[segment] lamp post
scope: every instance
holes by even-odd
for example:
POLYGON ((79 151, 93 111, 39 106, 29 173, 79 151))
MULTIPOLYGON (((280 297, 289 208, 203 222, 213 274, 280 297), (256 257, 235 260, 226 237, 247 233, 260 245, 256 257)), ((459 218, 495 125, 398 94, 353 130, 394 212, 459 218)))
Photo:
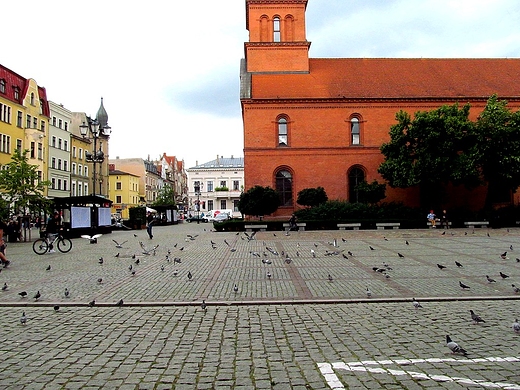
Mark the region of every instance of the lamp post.
POLYGON ((195 194, 197 197, 196 206, 197 224, 201 223, 200 222, 200 187, 201 183, 199 182, 195 182, 194 188, 195 190, 195 194))
MULTIPOLYGON (((105 157, 101 147, 101 140, 98 151, 97 143, 99 136, 104 136, 109 137, 111 128, 108 125, 108 115, 103 105, 103 98, 101 98, 101 104, 95 119, 88 116, 86 117, 87 123, 83 122, 83 124, 79 126, 81 135, 85 138, 90 133, 94 142, 94 147, 92 153, 85 151, 85 157, 87 162, 93 163, 93 186, 92 195, 96 196, 96 181, 97 177, 96 164, 99 163, 101 172, 101 165, 105 159, 105 157)), ((100 191, 99 191, 102 196, 101 180, 99 181, 100 191)))

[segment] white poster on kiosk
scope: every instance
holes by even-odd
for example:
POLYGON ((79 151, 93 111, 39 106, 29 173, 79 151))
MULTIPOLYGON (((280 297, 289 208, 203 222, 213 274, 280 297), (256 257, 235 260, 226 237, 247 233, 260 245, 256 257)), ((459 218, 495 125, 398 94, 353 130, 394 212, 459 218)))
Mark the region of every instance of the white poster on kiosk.
POLYGON ((91 220, 90 207, 76 207, 72 206, 71 209, 71 217, 70 215, 71 223, 71 229, 78 228, 91 228, 91 220))
POLYGON ((110 226, 111 224, 111 209, 109 208, 100 208, 102 207, 98 208, 98 226, 110 226))

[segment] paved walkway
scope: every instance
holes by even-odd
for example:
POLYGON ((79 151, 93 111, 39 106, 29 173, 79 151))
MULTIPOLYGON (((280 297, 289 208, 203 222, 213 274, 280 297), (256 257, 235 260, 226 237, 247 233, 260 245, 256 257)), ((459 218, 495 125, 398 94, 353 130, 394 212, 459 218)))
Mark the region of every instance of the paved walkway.
POLYGON ((5 330, 0 337, 0 387, 7 389, 94 389, 99 388, 142 389, 380 389, 464 388, 471 387, 520 389, 519 358, 520 335, 514 334, 510 325, 520 314, 518 297, 511 285, 520 283, 520 230, 462 229, 448 230, 443 236, 439 230, 336 231, 302 232, 259 232, 251 242, 244 234, 211 232, 211 224, 185 224, 154 228, 154 240, 148 240, 145 231, 119 231, 101 237, 95 245, 84 239, 73 239, 74 247, 69 254, 34 255, 30 243, 9 244, 7 254, 14 264, 0 273, 0 286, 7 282, 7 291, 0 291, 0 326, 5 330), (445 345, 446 333, 470 352, 467 357, 451 355, 445 345), (468 310, 473 309, 487 322, 474 326, 468 310), (159 244, 154 254, 145 255, 138 243, 140 239, 147 249, 159 244), (423 307, 415 310, 410 299, 419 299, 423 307), (23 310, 28 318, 26 326, 19 323, 23 310), (116 248, 113 240, 124 243, 123 248, 116 248), (209 304, 205 311, 200 307, 203 299, 209 304), (28 298, 20 298, 18 292, 27 291, 28 298), (459 281, 471 287, 462 291, 459 281), (33 297, 38 290, 42 297, 37 301, 33 297), (503 280, 500 271, 511 276, 503 280), (122 308, 114 305, 123 298, 122 308), (497 281, 489 284, 486 275, 497 281), (95 307, 86 305, 95 299, 95 307), (368 299, 366 289, 373 293, 368 299))

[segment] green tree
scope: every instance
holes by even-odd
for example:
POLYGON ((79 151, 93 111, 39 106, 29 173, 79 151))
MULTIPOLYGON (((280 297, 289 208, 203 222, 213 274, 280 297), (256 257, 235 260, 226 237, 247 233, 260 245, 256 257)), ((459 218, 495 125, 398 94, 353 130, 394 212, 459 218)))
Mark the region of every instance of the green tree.
POLYGON ((355 189, 358 193, 359 199, 361 203, 372 204, 370 205, 376 204, 386 197, 385 193, 386 191, 386 184, 382 183, 378 183, 375 179, 370 185, 368 182, 364 181, 358 184, 355 189))
POLYGON ((390 142, 382 144, 381 151, 386 160, 378 167, 378 172, 387 180, 391 187, 405 188, 419 185, 422 207, 437 207, 441 199, 443 186, 450 182, 456 185, 461 184, 473 185, 477 182, 478 174, 472 157, 466 152, 468 148, 468 135, 472 131, 474 124, 469 119, 469 103, 461 108, 457 104, 450 106, 444 106, 432 111, 416 112, 413 119, 408 113, 401 111, 396 114, 397 123, 390 128, 390 142))
POLYGON ((297 197, 297 203, 303 206, 307 206, 314 207, 327 202, 328 197, 323 187, 319 187, 315 188, 307 188, 302 190, 298 192, 297 197))
POLYGON ((251 188, 247 191, 241 193, 238 208, 243 215, 258 216, 269 215, 277 210, 280 204, 280 198, 278 193, 273 189, 269 187, 263 187, 258 185, 251 188))
POLYGON ((485 209, 490 209, 494 202, 509 202, 511 191, 515 192, 520 185, 520 111, 512 112, 507 106, 507 101, 501 101, 494 95, 489 98, 485 108, 478 118, 472 137, 470 152, 472 158, 475 162, 487 186, 487 194, 485 204, 485 209))
POLYGON ((0 172, 0 188, 6 200, 14 207, 13 211, 26 213, 34 208, 39 208, 43 205, 49 205, 48 199, 43 196, 43 192, 46 186, 50 184, 48 181, 40 181, 38 175, 38 166, 29 164, 27 156, 28 150, 22 152, 15 150, 10 163, 6 164, 0 172))
POLYGON ((175 192, 172 185, 166 184, 158 191, 157 197, 155 201, 152 205, 153 206, 162 206, 175 205, 175 192))

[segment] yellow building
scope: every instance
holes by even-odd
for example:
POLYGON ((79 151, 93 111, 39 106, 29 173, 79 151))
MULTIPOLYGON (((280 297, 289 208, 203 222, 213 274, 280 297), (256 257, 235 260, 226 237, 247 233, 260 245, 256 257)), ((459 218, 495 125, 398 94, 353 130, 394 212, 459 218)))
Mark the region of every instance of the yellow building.
POLYGON ((140 200, 140 196, 139 185, 140 177, 131 173, 129 173, 114 169, 109 171, 109 199, 113 200, 112 209, 112 213, 119 213, 123 219, 129 219, 129 208, 139 206, 140 200))
MULTIPOLYGON (((38 172, 40 180, 48 180, 46 159, 47 147, 45 140, 47 136, 50 116, 50 110, 45 88, 39 87, 34 79, 27 79, 17 74, 4 66, 0 65, 0 164, 10 163, 12 155, 15 149, 22 151, 28 150, 29 164, 38 166, 38 172)), ((48 195, 45 190, 44 195, 48 195)))

